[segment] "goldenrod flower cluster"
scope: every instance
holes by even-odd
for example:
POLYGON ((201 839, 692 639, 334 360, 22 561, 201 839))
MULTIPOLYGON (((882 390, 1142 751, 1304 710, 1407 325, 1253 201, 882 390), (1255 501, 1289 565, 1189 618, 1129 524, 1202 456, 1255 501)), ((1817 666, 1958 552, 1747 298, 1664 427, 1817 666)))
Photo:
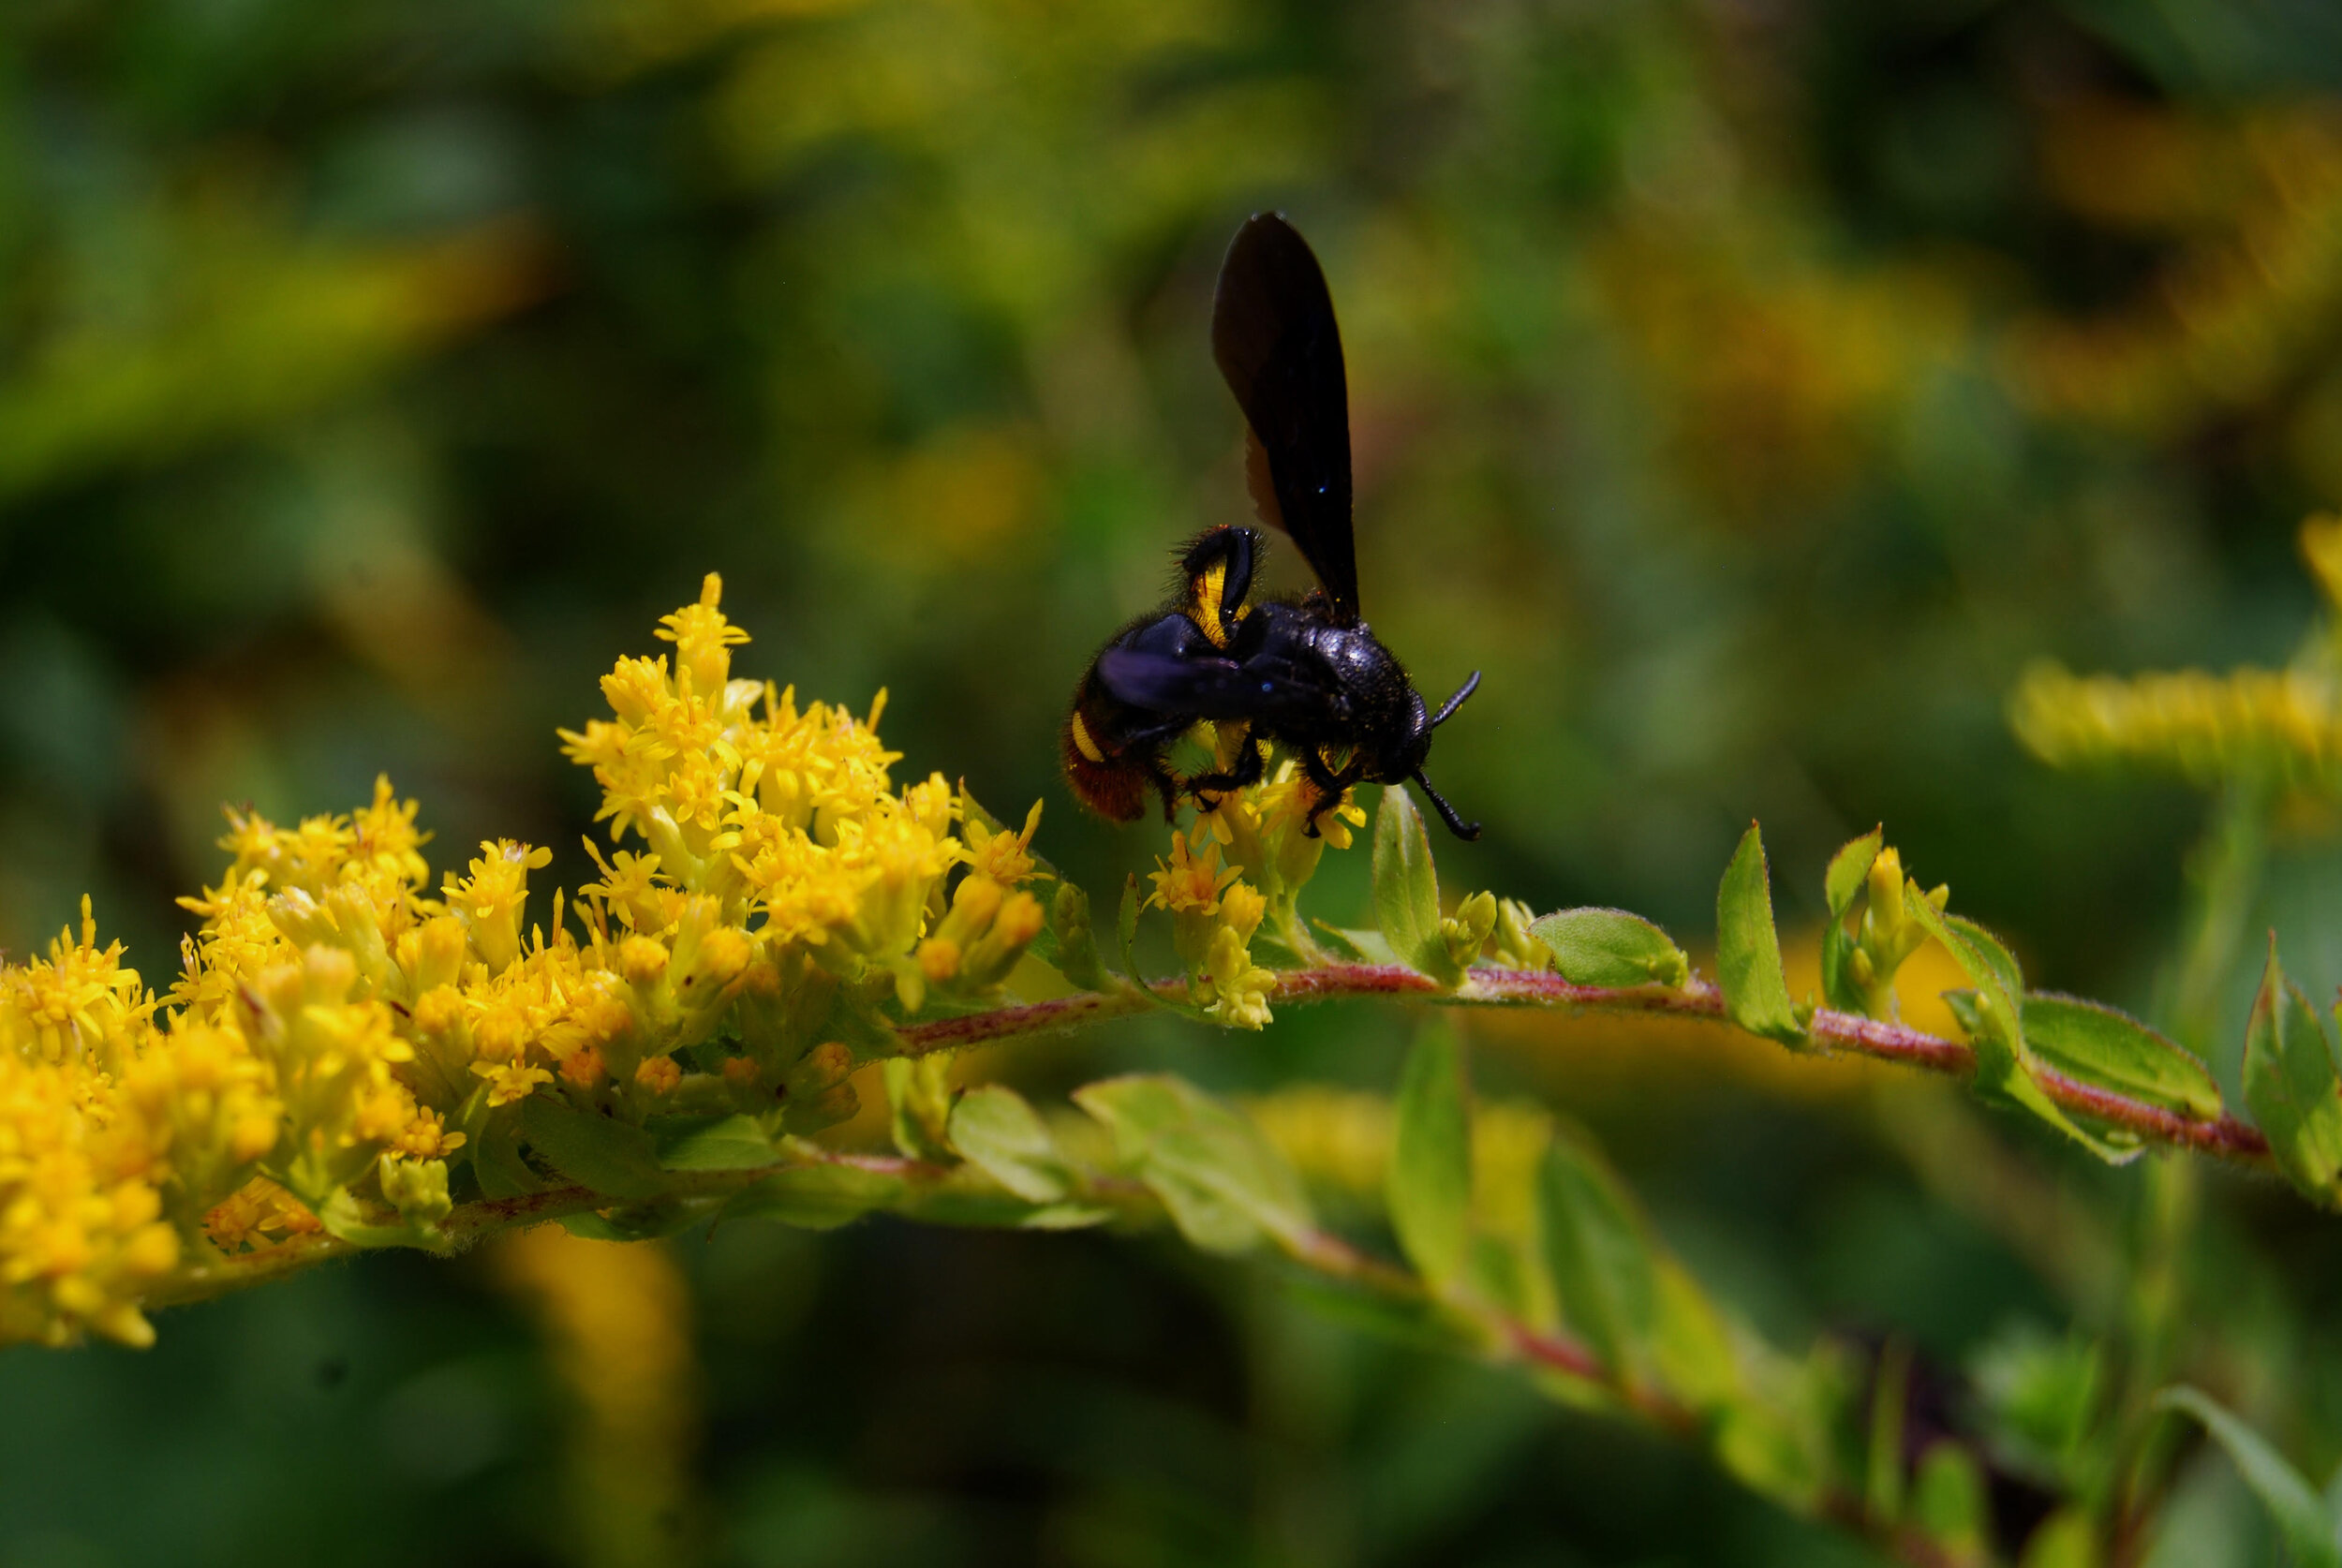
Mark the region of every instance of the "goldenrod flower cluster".
POLYGON ((883 1043, 891 1025, 932 1001, 983 999, 1004 981, 1045 924, 1029 848, 1038 811, 1016 833, 995 825, 939 775, 896 791, 875 722, 730 673, 731 652, 746 636, 724 618, 712 574, 700 599, 661 623, 673 657, 622 658, 602 684, 613 716, 563 735, 570 757, 594 769, 615 845, 571 909, 555 893, 548 928, 526 919, 531 876, 550 863, 546 850, 500 839, 431 889, 415 806, 380 779, 366 807, 287 827, 231 811, 226 875, 185 906, 201 919, 169 996, 157 998, 87 916, 34 961, 0 968, 0 1339, 152 1339, 141 1300, 175 1271, 321 1230, 361 1244, 439 1244, 437 1226, 460 1197, 510 1195, 565 1179, 529 1135, 531 1107, 637 1127, 665 1114, 753 1115, 772 1133, 827 1125, 852 1111, 851 1041, 883 1043))
POLYGON ((1169 859, 1159 860, 1149 904, 1172 912, 1175 947, 1189 970, 1193 1000, 1224 1026, 1258 1030, 1272 1020, 1268 1000, 1276 974, 1254 962, 1251 943, 1263 927, 1289 954, 1315 956, 1319 949, 1299 922, 1296 900, 1327 847, 1347 848, 1366 815, 1346 795, 1320 818, 1315 837, 1304 831, 1317 793, 1289 758, 1264 784, 1219 797, 1186 834, 1174 833, 1169 859))
POLYGON ((2011 721, 2025 745, 2052 764, 2122 762, 2168 768, 2202 784, 2250 770, 2297 788, 2328 790, 2342 780, 2342 709, 2331 682, 2318 672, 2243 670, 2218 675, 2199 670, 2151 673, 2131 678, 2077 677, 2052 664, 2029 670, 2011 696, 2011 721))
MULTIPOLYGON (((2312 640, 2292 666, 2284 670, 2241 668, 2223 674, 2193 670, 2119 677, 2076 677, 2055 664, 2038 664, 2023 674, 2009 699, 2009 720, 2023 743, 2053 765, 2123 763, 2170 770, 2204 786, 2242 777, 2303 793, 2330 794, 2342 790, 2342 629, 2312 640)), ((2342 517, 2321 516, 2309 519, 2300 531, 2301 549, 2333 612, 2342 615, 2342 517)))

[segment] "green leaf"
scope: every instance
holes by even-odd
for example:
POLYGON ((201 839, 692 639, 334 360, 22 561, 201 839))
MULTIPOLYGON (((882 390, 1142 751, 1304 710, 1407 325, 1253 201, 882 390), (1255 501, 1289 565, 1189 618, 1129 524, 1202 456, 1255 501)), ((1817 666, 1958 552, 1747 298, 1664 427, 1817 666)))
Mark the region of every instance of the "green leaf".
POLYGON ((1964 941, 1973 956, 1989 967, 2009 998, 2023 998, 2024 988, 2021 969, 2015 957, 1998 939, 1979 925, 1964 917, 1947 913, 1942 916, 1942 924, 1964 941))
POLYGON ((1651 1341, 1652 1358, 1659 1379, 1683 1404, 1697 1411, 1720 1409, 1742 1394, 1742 1378, 1726 1317, 1686 1268, 1664 1253, 1654 1257, 1655 1324, 1651 1341))
POLYGON ((1573 984, 1610 987, 1654 984, 1679 987, 1689 979, 1689 960, 1659 925, 1631 912, 1603 908, 1584 908, 1560 911, 1534 920, 1528 929, 1553 952, 1560 974, 1573 984))
POLYGON ((1787 991, 1773 919, 1765 855, 1757 824, 1751 823, 1724 876, 1718 896, 1718 955, 1719 983, 1727 1017, 1748 1032, 1792 1045, 1802 1043, 1806 1032, 1798 1020, 1787 991))
POLYGON ((401 1219, 393 1208, 358 1201, 346 1188, 337 1188, 315 1210, 320 1225, 334 1237, 357 1247, 370 1249, 402 1246, 444 1252, 452 1246, 447 1235, 435 1226, 419 1226, 401 1219))
POLYGON ((658 1164, 649 1136, 640 1128, 609 1117, 578 1112, 547 1096, 531 1094, 521 1102, 521 1122, 528 1143, 564 1176, 594 1191, 616 1198, 645 1199, 665 1192, 668 1184, 658 1164))
POLYGON ((519 1142, 520 1130, 518 1114, 487 1115, 480 1134, 467 1152, 473 1155, 473 1169, 484 1197, 499 1199, 533 1194, 545 1190, 547 1184, 523 1159, 519 1142))
POLYGON ((2276 1526, 2296 1568, 2342 1568, 2342 1546, 2320 1498, 2305 1479, 2259 1433, 2200 1390, 2183 1385, 2163 1390, 2154 1400, 2158 1408, 2183 1413, 2195 1418, 2224 1449, 2251 1490, 2256 1494, 2276 1526))
POLYGON ((1386 1178, 1388 1212, 1401 1249, 1435 1294, 1450 1293, 1464 1274, 1471 1244, 1472 1170, 1466 1078, 1461 1048, 1446 1021, 1434 1019, 1423 1028, 1404 1064, 1397 1101, 1394 1146, 1386 1178))
POLYGON ((1980 1560, 1991 1521, 1985 1478, 1977 1458, 1959 1442, 1947 1439, 1931 1443, 1922 1456, 1914 1480, 1908 1509, 1908 1521, 1929 1540, 1959 1561, 1980 1560))
POLYGON ((1072 1186, 1066 1167, 1045 1125, 1029 1104, 1012 1089, 1001 1085, 985 1085, 966 1090, 952 1108, 948 1124, 949 1140, 960 1155, 1007 1190, 1031 1204, 1058 1204, 1067 1197, 1072 1186))
POLYGON ((1989 1417, 1994 1451, 2008 1452, 2025 1470, 2070 1476, 2077 1472, 2103 1403, 2107 1360, 2102 1345, 2080 1335, 2057 1337, 2019 1322, 1976 1350, 1969 1366, 1971 1381, 1989 1417))
POLYGON ((1906 916, 1926 930, 1958 963, 1976 989, 1964 998, 1956 991, 1944 994, 1967 1036, 1976 1059, 1974 1088, 1982 1097, 2028 1112, 2064 1132, 2109 1163, 2122 1163, 2137 1157, 2142 1148, 2135 1140, 2120 1143, 2083 1129, 2054 1102, 2031 1076, 2032 1058, 2023 1035, 2020 994, 2009 989, 2008 977, 2018 969, 2005 948, 1972 922, 1948 920, 1928 899, 1914 893, 1904 900, 1906 916))
POLYGON ((1446 985, 1460 982, 1464 970, 1449 953, 1443 933, 1433 862, 1424 822, 1403 785, 1385 786, 1375 825, 1371 870, 1373 897, 1379 928, 1399 961, 1446 985))
POLYGON ((659 1166, 669 1171, 732 1171, 755 1169, 778 1163, 779 1157, 771 1139, 755 1118, 743 1115, 663 1118, 647 1125, 659 1166))
POLYGON ((2041 1061, 2080 1080, 2115 1089, 2203 1121, 2220 1116, 2221 1101, 2216 1082, 2201 1061, 2183 1047, 2125 1013, 2093 1001, 2039 992, 2022 999, 2023 1038, 2041 1061))
POLYGON ((1312 925, 1328 939, 1327 945, 1336 955, 1347 961, 1372 964, 1398 964, 1400 960, 1379 930, 1361 928, 1340 928, 1321 920, 1312 920, 1312 925))
POLYGON ((1828 915, 1822 933, 1820 956, 1825 1003, 1831 1008, 1857 1015, 1865 1014, 1871 1001, 1853 967, 1859 941, 1847 931, 1845 917, 1850 912, 1854 898, 1864 889, 1870 871, 1883 847, 1883 826, 1843 846, 1831 860, 1824 878, 1828 915))
POLYGON ((1075 1092, 1074 1100, 1112 1132, 1119 1161, 1158 1196, 1185 1237, 1208 1251, 1234 1252, 1251 1249, 1264 1233, 1290 1250, 1303 1250, 1313 1237, 1314 1222, 1303 1188, 1292 1169, 1252 1122, 1184 1081, 1170 1075, 1134 1075, 1096 1082, 1075 1092))
POLYGON ((1052 902, 1049 927, 1056 943, 1056 967, 1068 982, 1080 988, 1102 991, 1108 982, 1091 926, 1089 900, 1085 891, 1071 881, 1061 881, 1052 902))
POLYGON ((943 1127, 948 1116, 950 1092, 946 1079, 949 1053, 934 1053, 914 1059, 898 1056, 886 1058, 881 1072, 888 1098, 890 1136, 897 1150, 908 1159, 935 1161, 948 1160, 950 1151, 942 1141, 943 1127))
POLYGON ((1820 951, 1824 1005, 1833 1010, 1858 1016, 1865 1015, 1870 1003, 1851 966, 1860 944, 1834 917, 1823 925, 1820 951))
POLYGON ((837 1228, 867 1213, 901 1201, 909 1187, 901 1175, 846 1163, 826 1161, 780 1171, 736 1194, 722 1211, 725 1219, 768 1219, 806 1229, 823 1230, 837 1228))
POLYGON ((2052 1515, 2034 1530, 2026 1541, 2019 1560, 2019 1568, 2100 1568, 2097 1527, 2087 1507, 2078 1504, 2070 1504, 2052 1515))
POLYGON ((2337 1173, 2342 1171, 2342 1094, 2338 1094, 2334 1057, 2321 1024, 2303 994, 2283 975, 2273 939, 2269 956, 2248 1022, 2242 1084, 2247 1105, 2269 1142, 2275 1162, 2303 1191, 2320 1201, 2331 1201, 2337 1173))
POLYGON ((639 1204, 617 1206, 605 1211, 566 1216, 559 1222, 571 1234, 586 1239, 627 1242, 668 1236, 713 1220, 724 1208, 726 1200, 715 1197, 681 1197, 673 1195, 639 1204))
POLYGON ((1565 1320, 1613 1373, 1624 1378, 1640 1358, 1653 1324, 1657 1293, 1652 1254, 1631 1202, 1600 1158, 1564 1134, 1557 1134, 1548 1147, 1538 1181, 1538 1225, 1548 1268, 1565 1320))
POLYGON ((1825 874, 1826 905, 1832 921, 1841 919, 1850 910, 1854 898, 1862 891, 1872 866, 1883 846, 1883 824, 1868 834, 1848 842, 1832 856, 1825 874))
MULTIPOLYGON (((1318 934, 1320 949, 1339 961, 1352 963, 1373 962, 1356 939, 1356 934, 1331 925, 1324 920, 1314 918, 1310 922, 1318 934)), ((1379 933, 1374 933, 1376 942, 1380 942, 1379 933)))

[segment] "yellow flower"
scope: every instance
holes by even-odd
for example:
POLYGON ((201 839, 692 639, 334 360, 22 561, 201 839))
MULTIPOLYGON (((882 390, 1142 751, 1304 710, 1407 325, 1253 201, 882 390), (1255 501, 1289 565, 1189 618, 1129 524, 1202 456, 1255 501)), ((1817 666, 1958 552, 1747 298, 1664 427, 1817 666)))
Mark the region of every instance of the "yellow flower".
POLYGON ((1274 972, 1253 964, 1245 940, 1233 929, 1223 925, 1214 933, 1204 967, 1213 992, 1211 1014, 1231 1027, 1255 1030, 1263 1029, 1272 1019, 1267 998, 1275 984, 1274 972))
MULTIPOLYGON (((864 716, 731 675, 731 652, 747 640, 719 612, 720 581, 709 576, 700 599, 660 623, 674 658, 619 658, 600 684, 611 716, 560 733, 567 755, 594 771, 615 842, 643 844, 593 853, 600 878, 580 890, 573 929, 556 889, 549 933, 525 925, 529 873, 551 863, 547 851, 496 838, 431 897, 418 806, 378 777, 368 805, 282 827, 251 811, 228 812, 226 873, 183 905, 198 917, 164 1018, 118 943, 101 948, 88 915, 32 962, 0 965, 0 1339, 63 1342, 92 1332, 145 1343, 141 1299, 180 1265, 183 1248, 236 1253, 396 1210, 413 1234, 448 1214, 456 1167, 478 1151, 452 1122, 544 1092, 630 1085, 614 1110, 639 1117, 684 1085, 677 1050, 725 1040, 710 1081, 768 1109, 778 1088, 808 1129, 852 1114, 852 1051, 837 1042, 804 1048, 842 1001, 867 1006, 873 980, 908 997, 922 978, 962 998, 1003 982, 1046 921, 1030 893, 1038 805, 1015 833, 975 823, 941 774, 895 791, 878 728, 883 692, 864 716)), ((1240 941, 1216 970, 1223 1007, 1236 1019, 1267 1016, 1240 941)), ((1174 855, 1208 907, 1237 872, 1174 855)), ((1226 900, 1235 927, 1258 925, 1260 895, 1238 888, 1226 900)))
POLYGON ((719 693, 729 680, 730 648, 750 641, 745 630, 731 624, 719 609, 722 585, 719 574, 705 574, 700 600, 662 618, 655 636, 676 644, 678 672, 690 675, 695 689, 702 693, 719 693))
POLYGON ((387 775, 376 777, 373 802, 352 814, 350 854, 353 862, 405 883, 420 885, 428 880, 428 868, 419 848, 432 836, 416 829, 419 803, 413 799, 398 802, 387 775))
POLYGON ((1192 846, 1188 836, 1174 835, 1170 861, 1158 860, 1158 869, 1149 875, 1155 888, 1148 902, 1177 913, 1187 912, 1207 915, 1218 913, 1220 890, 1238 880, 1241 873, 1234 868, 1223 870, 1219 865, 1220 848, 1198 827, 1192 846))
POLYGON ((122 966, 123 946, 119 940, 100 951, 89 897, 83 896, 79 939, 69 929, 52 941, 47 960, 37 959, 0 977, 0 1045, 52 1061, 86 1058, 109 1070, 120 1064, 125 1044, 133 1031, 150 1016, 156 1004, 143 989, 138 973, 122 966))
POLYGON ((213 1244, 231 1253, 249 1248, 256 1249, 293 1236, 319 1233, 322 1228, 315 1214, 279 1185, 264 1177, 255 1177, 213 1207, 204 1217, 204 1234, 213 1244))
MULTIPOLYGON (((1043 813, 1043 802, 1034 802, 1019 832, 995 831, 971 813, 966 822, 966 847, 960 852, 974 873, 1008 888, 1036 876, 1035 862, 1028 851, 1043 813)), ((1042 880, 1051 880, 1047 873, 1040 873, 1042 880)))
POLYGON ((541 1067, 511 1061, 503 1062, 481 1061, 473 1064, 472 1072, 487 1080, 489 1085, 488 1103, 494 1108, 517 1102, 537 1087, 553 1083, 553 1074, 541 1067))
POLYGON ((467 878, 448 877, 442 894, 452 912, 465 924, 473 948, 492 974, 500 973, 520 956, 520 914, 526 898, 526 873, 550 864, 551 851, 503 838, 482 843, 482 855, 469 862, 467 878))
POLYGON ((1240 941, 1247 943, 1261 923, 1267 910, 1267 900, 1255 888, 1238 880, 1228 887, 1222 895, 1220 913, 1223 924, 1236 934, 1240 941))
POLYGON ((441 1113, 427 1108, 419 1111, 393 1141, 393 1151, 409 1160, 423 1161, 442 1159, 466 1144, 467 1136, 462 1132, 447 1132, 441 1113))

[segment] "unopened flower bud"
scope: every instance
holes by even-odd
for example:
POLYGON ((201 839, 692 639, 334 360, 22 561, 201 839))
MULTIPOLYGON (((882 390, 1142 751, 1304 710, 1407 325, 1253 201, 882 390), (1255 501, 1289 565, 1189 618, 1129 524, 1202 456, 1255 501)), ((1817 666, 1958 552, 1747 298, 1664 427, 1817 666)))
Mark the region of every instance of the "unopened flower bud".
POLYGON ((560 1077, 579 1088, 592 1088, 606 1076, 606 1062, 602 1052, 597 1045, 587 1044, 573 1050, 559 1065, 560 1077))
POLYGON ((638 986, 655 984, 667 969, 669 959, 668 950, 656 939, 640 936, 630 936, 620 942, 617 954, 620 972, 631 984, 638 986))

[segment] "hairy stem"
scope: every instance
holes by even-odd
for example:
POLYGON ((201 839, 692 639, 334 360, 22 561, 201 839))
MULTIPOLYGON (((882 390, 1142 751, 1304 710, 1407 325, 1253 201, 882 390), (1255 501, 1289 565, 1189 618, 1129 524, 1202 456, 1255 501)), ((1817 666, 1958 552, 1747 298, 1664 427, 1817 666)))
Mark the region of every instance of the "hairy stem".
MULTIPOLYGON (((1731 1030, 1718 988, 1700 980, 1678 988, 1578 986, 1552 973, 1479 966, 1452 992, 1401 965, 1331 964, 1280 973, 1274 996, 1282 1004, 1372 996, 1408 997, 1447 1005, 1535 1008, 1565 1014, 1652 1015, 1702 1021, 1731 1030)), ((1164 980, 1007 1007, 905 1028, 898 1038, 909 1055, 1075 1029, 1144 1011, 1185 995, 1183 981, 1164 980)), ((2229 1115, 2203 1120, 2038 1066, 2035 1079, 2061 1107, 2171 1146, 2193 1149, 2247 1166, 2270 1168, 2267 1143, 2259 1132, 2229 1115)), ((147 1305, 159 1307, 209 1298, 359 1250, 335 1237, 319 1234, 291 1238, 254 1252, 188 1264, 147 1295, 147 1305)), ((1810 1046, 1819 1052, 1859 1055, 1958 1077, 1972 1074, 1976 1060, 1968 1045, 1905 1027, 1824 1009, 1812 1015, 1810 1046)), ((615 1200, 582 1187, 562 1187, 526 1196, 473 1202, 456 1207, 441 1229, 450 1250, 459 1250, 495 1232, 611 1206, 615 1200)), ((834 1161, 867 1165, 917 1180, 942 1170, 889 1158, 824 1153, 758 1170, 673 1174, 676 1196, 715 1196, 737 1191, 791 1165, 834 1161)), ((1410 1276, 1359 1254, 1330 1235, 1303 1264, 1381 1293, 1420 1288, 1410 1276)), ((1558 1346, 1520 1325, 1495 1325, 1521 1357, 1581 1375, 1599 1365, 1579 1346, 1558 1346)), ((1643 1412, 1667 1426, 1666 1413, 1643 1412)))
MULTIPOLYGON (((1446 1005, 1538 1008, 1565 1014, 1643 1014, 1705 1021, 1730 1030, 1720 990, 1698 980, 1680 988, 1576 985, 1552 973, 1478 966, 1452 993, 1410 969, 1396 965, 1331 964, 1280 973, 1273 998, 1284 1004, 1353 997, 1406 995, 1446 1005)), ((2034 1076, 2050 1098, 2068 1110, 2167 1146, 2192 1149, 2254 1167, 2269 1168, 2268 1146, 2261 1133, 2227 1114, 2207 1121, 2037 1065, 2034 1076)), ((905 1051, 913 1054, 1063 1030, 1144 1011, 1155 997, 1175 1000, 1184 995, 1184 983, 1174 980, 1021 1005, 907 1028, 900 1032, 905 1051)), ((1815 1013, 1808 1028, 1811 1048, 1820 1052, 1858 1055, 1958 1077, 1972 1075, 1976 1058, 1968 1045, 1898 1025, 1825 1009, 1815 1013)))

